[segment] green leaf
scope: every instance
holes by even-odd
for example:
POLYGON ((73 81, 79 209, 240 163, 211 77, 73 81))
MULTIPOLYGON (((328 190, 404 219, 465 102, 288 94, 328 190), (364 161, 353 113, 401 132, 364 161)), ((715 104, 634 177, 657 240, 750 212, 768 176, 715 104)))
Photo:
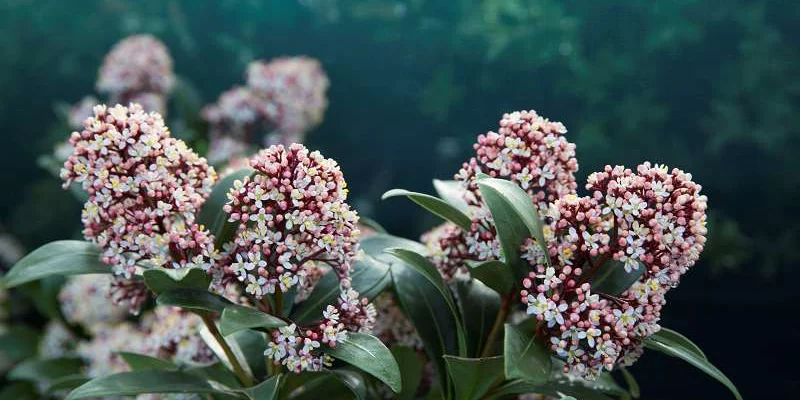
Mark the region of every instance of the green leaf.
POLYGON ((503 297, 512 291, 514 284, 514 279, 508 265, 500 261, 491 260, 486 262, 472 263, 468 262, 467 264, 470 268, 470 276, 480 281, 503 297))
POLYGON ((499 356, 486 358, 463 358, 451 356, 444 356, 449 373, 454 383, 456 398, 460 400, 480 400, 493 387, 503 380, 503 357, 499 356))
POLYGON ((718 369, 714 366, 704 357, 697 353, 697 346, 684 337, 685 340, 675 341, 673 336, 668 335, 664 336, 660 336, 656 334, 644 340, 645 347, 659 351, 666 354, 683 360, 694 366, 725 385, 734 395, 736 399, 742 400, 742 396, 732 382, 718 369), (687 342, 692 344, 684 343, 687 342))
POLYGON ((425 194, 399 189, 392 189, 383 194, 382 199, 384 200, 392 197, 403 196, 407 197, 414 202, 436 215, 446 220, 454 223, 468 232, 471 228, 471 221, 469 217, 460 210, 444 201, 436 197, 425 194))
POLYGON ((186 371, 204 378, 204 379, 217 382, 230 388, 240 388, 241 384, 235 374, 221 362, 218 362, 211 365, 187 369, 186 371))
POLYGON ((222 335, 227 336, 242 330, 254 328, 274 329, 288 324, 281 319, 253 308, 239 305, 229 305, 223 309, 220 321, 220 331, 222 335))
POLYGON ((7 289, 52 275, 65 275, 111 273, 111 268, 100 260, 102 251, 95 245, 86 241, 64 240, 48 243, 38 248, 17 262, 12 268, 2 279, 2 287, 7 289))
POLYGON ((527 193, 512 182, 493 178, 484 178, 477 181, 481 195, 492 215, 505 260, 514 273, 515 278, 521 281, 526 275, 527 269, 521 257, 521 247, 526 238, 532 237, 544 248, 544 239, 542 231, 542 223, 536 209, 527 193))
POLYGON ((0 391, 0 400, 40 400, 41 397, 32 383, 28 382, 14 382, 4 385, 0 391))
POLYGON ((223 206, 228 202, 227 194, 233 186, 235 181, 242 180, 247 177, 252 177, 256 172, 249 168, 244 168, 236 171, 225 177, 216 184, 208 198, 203 205, 198 215, 197 222, 206 226, 215 237, 215 247, 221 249, 223 244, 231 241, 235 235, 239 222, 228 222, 229 215, 223 210, 223 206))
POLYGON ((663 327, 652 336, 658 339, 660 342, 671 343, 676 346, 681 346, 693 352, 702 359, 707 359, 707 357, 704 353, 698 346, 683 335, 673 330, 663 327))
POLYGON ((271 377, 265 381, 255 386, 242 390, 250 399, 257 400, 271 400, 276 399, 279 391, 280 385, 283 379, 282 373, 271 377))
POLYGON ((504 352, 505 360, 504 366, 505 368, 505 374, 508 379, 519 379, 534 384, 541 384, 547 382, 549 378, 552 364, 550 357, 550 351, 545 347, 535 341, 535 337, 515 325, 505 324, 504 352))
POLYGON ((283 386, 281 398, 286 398, 292 400, 317 400, 321 399, 330 400, 346 400, 359 399, 360 392, 356 393, 342 381, 340 377, 328 371, 323 372, 304 372, 300 374, 289 374, 287 381, 283 386))
POLYGON ((399 367, 391 353, 380 340, 371 335, 363 333, 348 333, 347 337, 344 341, 339 343, 334 347, 330 347, 327 351, 332 357, 348 363, 361 370, 375 377, 387 385, 393 392, 398 393, 402 389, 401 382, 401 377, 399 367))
POLYGON ((7 375, 8 379, 13 380, 25 380, 40 383, 49 383, 63 377, 73 375, 79 374, 83 367, 83 363, 80 359, 74 358, 58 358, 54 359, 29 359, 15 366, 7 375))
POLYGON ((12 324, 5 333, 0 333, 0 358, 4 359, 10 362, 14 362, 26 359, 34 356, 38 353, 39 332, 34 329, 22 324, 12 324))
MULTIPOLYGON (((291 316, 292 320, 298 323, 307 323, 320 319, 323 311, 328 305, 335 304, 341 292, 339 278, 335 271, 331 270, 323 276, 307 299, 300 303, 291 316)), ((366 255, 355 260, 351 274, 351 287, 358 291, 361 297, 365 297, 371 300, 378 296, 391 282, 391 277, 389 273, 389 267, 369 256, 366 255)))
POLYGON ((410 347, 395 345, 390 350, 398 364, 400 370, 402 385, 402 389, 395 397, 396 400, 411 400, 415 399, 423 373, 424 361, 416 351, 410 347))
POLYGON ((333 376, 341 382, 346 387, 350 390, 357 400, 367 400, 367 390, 366 383, 362 375, 356 371, 344 368, 340 368, 338 369, 329 370, 326 372, 333 376))
POLYGON ((146 270, 143 273, 144 280, 149 289, 157 294, 166 292, 173 289, 183 288, 207 290, 211 281, 210 275, 206 272, 199 268, 185 268, 177 269, 155 268, 146 270))
POLYGON ((257 377, 262 377, 267 375, 264 353, 266 349, 267 344, 264 333, 251 330, 243 330, 235 333, 225 340, 229 342, 233 341, 232 349, 239 360, 243 360, 247 364, 244 368, 249 368, 252 376, 257 377))
POLYGON ((465 191, 460 182, 452 180, 442 180, 434 179, 433 182, 434 187, 439 197, 465 214, 469 215, 470 209, 463 196, 465 191))
POLYGON ((181 307, 186 310, 202 314, 210 312, 220 313, 227 307, 234 304, 222 297, 204 290, 185 288, 176 288, 160 294, 156 299, 157 304, 161 305, 181 307))
POLYGON ((427 250, 426 246, 418 242, 395 236, 384 234, 378 234, 363 239, 360 243, 360 249, 364 251, 366 255, 371 257, 381 263, 390 265, 401 262, 391 255, 384 252, 389 248, 402 248, 422 254, 426 254, 427 250))
MULTIPOLYGON (((467 354, 475 356, 481 353, 484 342, 489 334, 500 307, 501 297, 494 291, 479 281, 464 279, 456 279, 453 284, 458 301, 458 305, 463 319, 468 349, 467 354)), ((485 344, 489 346, 493 344, 485 344)))
POLYGON ((628 387, 630 394, 634 399, 638 399, 640 396, 640 388, 634 376, 629 372, 627 368, 623 367, 619 368, 628 387))
POLYGON ((462 356, 466 355, 466 339, 460 316, 456 308, 450 291, 443 281, 441 276, 435 266, 425 257, 415 252, 401 248, 391 248, 384 251, 396 257, 407 265, 413 268, 418 272, 434 286, 445 301, 453 315, 454 320, 457 322, 456 333, 459 345, 459 355, 462 356))
POLYGON ((595 389, 585 386, 579 381, 554 382, 536 385, 519 380, 512 380, 493 390, 486 398, 493 399, 507 398, 512 395, 529 394, 539 394, 551 397, 560 398, 565 395, 574 397, 583 400, 613 400, 612 398, 595 389))
POLYGON ((157 358, 142 354, 127 352, 118 352, 117 354, 124 360, 133 371, 152 369, 179 369, 176 365, 169 361, 157 358))
POLYGON ((597 293, 603 293, 617 296, 629 289, 634 282, 638 281, 645 271, 646 267, 640 263, 639 268, 627 273, 624 268, 624 263, 615 260, 611 260, 598 267, 600 269, 594 277, 590 280, 592 292, 597 293))
POLYGON ((96 378, 78 387, 68 394, 66 400, 88 398, 122 396, 132 396, 147 393, 211 393, 231 394, 231 391, 219 388, 197 375, 183 371, 155 370, 142 370, 114 374, 96 378))
POLYGON ((77 375, 69 375, 53 380, 47 388, 45 394, 50 394, 61 393, 62 395, 57 398, 63 398, 66 393, 82 385, 91 380, 91 378, 79 374, 77 375))
POLYGON ((61 320, 62 319, 58 295, 67 277, 60 275, 52 275, 44 278, 38 281, 29 282, 18 287, 20 291, 30 298, 39 312, 43 315, 51 319, 61 320))

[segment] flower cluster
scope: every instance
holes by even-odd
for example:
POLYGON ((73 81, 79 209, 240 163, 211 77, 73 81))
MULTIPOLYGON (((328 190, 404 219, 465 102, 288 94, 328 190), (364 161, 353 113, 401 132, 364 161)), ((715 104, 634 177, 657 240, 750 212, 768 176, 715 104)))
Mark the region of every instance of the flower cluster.
POLYGON ((108 94, 110 102, 126 104, 130 102, 141 102, 147 110, 152 111, 164 112, 166 95, 170 92, 175 82, 172 59, 163 43, 151 35, 135 35, 126 38, 116 44, 106 56, 100 69, 96 87, 99 92, 108 94))
POLYGON ((553 202, 545 215, 549 223, 544 229, 547 255, 540 244, 530 239, 522 248, 525 257, 535 269, 523 282, 522 300, 527 306, 527 311, 543 323, 540 334, 548 340, 552 348, 565 362, 565 372, 586 379, 594 379, 604 368, 610 370, 617 364, 628 365, 634 362, 642 352, 642 340, 660 329, 658 322, 666 291, 677 285, 681 275, 696 262, 705 244, 706 197, 700 194, 700 187, 684 171, 643 163, 636 172, 620 167, 610 167, 589 177, 587 188, 592 194, 587 197, 568 195, 553 202), (631 287, 621 293, 604 293, 602 287, 592 288, 592 277, 607 268, 615 268, 636 278, 631 287))
POLYGON ((346 183, 336 162, 323 157, 319 152, 309 152, 303 145, 295 144, 288 147, 277 145, 263 150, 251 159, 250 166, 256 171, 252 176, 236 182, 228 195, 229 200, 224 209, 229 215, 229 221, 239 223, 238 232, 233 242, 227 246, 223 256, 224 269, 220 271, 225 278, 238 280, 246 285, 245 292, 258 298, 278 291, 285 292, 302 283, 319 262, 333 267, 347 288, 351 259, 357 250, 358 230, 356 226, 358 217, 345 201, 347 194, 346 183))
POLYGON ((285 57, 268 62, 258 61, 249 64, 247 72, 247 85, 243 87, 235 87, 221 94, 216 103, 208 106, 203 111, 203 117, 211 125, 211 148, 209 152, 209 160, 221 161, 244 154, 248 145, 256 141, 264 134, 270 134, 266 139, 266 144, 281 144, 302 143, 306 132, 321 122, 327 103, 326 93, 329 82, 318 61, 307 57, 285 57), (227 139, 227 143, 216 143, 227 139))
POLYGON ((80 129, 84 126, 84 122, 87 118, 91 118, 93 115, 93 108, 101 102, 95 96, 84 96, 81 100, 69 107, 67 111, 67 122, 71 129, 80 129))
POLYGON ((563 124, 545 119, 532 110, 505 113, 499 123, 498 133, 492 131, 478 136, 478 141, 474 144, 475 156, 465 163, 454 178, 462 184, 464 191, 462 196, 469 206, 469 216, 472 220, 471 229, 467 232, 452 224, 446 224, 421 238, 431 251, 433 262, 447 281, 460 270, 465 271, 464 260, 482 261, 502 258, 500 243, 497 239, 491 214, 481 198, 476 181, 477 174, 483 173, 496 178, 507 179, 519 185, 529 194, 534 205, 541 209, 546 209, 548 203, 566 195, 575 193, 577 186, 574 174, 579 168, 575 156, 575 145, 569 142, 564 135, 567 131, 563 124))
POLYGON ((57 358, 74 356, 76 336, 59 321, 50 321, 45 327, 41 338, 39 342, 38 352, 40 357, 45 358, 57 358))
POLYGON ((58 298, 63 316, 67 322, 74 325, 79 324, 89 329, 98 324, 106 324, 119 322, 125 319, 127 315, 127 308, 109 302, 110 295, 113 279, 112 275, 78 275, 69 278, 59 293, 58 298))
POLYGON ((272 333, 272 339, 265 352, 265 356, 272 359, 274 363, 284 365, 289 371, 297 373, 304 371, 318 371, 326 366, 330 366, 333 359, 323 351, 322 346, 334 347, 339 343, 345 340, 348 332, 370 332, 374 326, 376 318, 376 311, 373 305, 368 303, 367 298, 360 298, 357 291, 349 289, 343 289, 339 297, 337 306, 328 305, 322 316, 322 321, 317 324, 312 324, 306 328, 301 328, 294 324, 280 328, 272 333))
MULTIPOLYGON (((146 113, 137 103, 126 107, 119 105, 109 108, 102 105, 94 107, 94 117, 87 119, 81 132, 74 132, 69 141, 75 151, 64 163, 61 173, 65 189, 73 182, 80 182, 89 195, 83 210, 84 236, 103 249, 103 261, 113 267, 113 272, 119 277, 127 279, 141 267, 184 267, 197 266, 207 269, 215 256, 213 239, 203 227, 195 223, 195 215, 210 192, 216 178, 216 172, 182 141, 172 138, 161 116, 156 113, 146 113)), ((141 300, 127 295, 136 285, 129 282, 115 282, 114 288, 127 289, 116 298, 130 300, 134 306, 141 300)))
POLYGON ((391 293, 383 293, 376 298, 374 302, 377 314, 375 325, 373 329, 373 334, 382 340, 387 346, 395 344, 412 348, 419 351, 423 350, 423 343, 412 323, 398 306, 394 297, 391 293))
POLYGON ((157 307, 153 313, 145 316, 141 325, 148 332, 143 343, 146 353, 155 354, 158 358, 167 359, 179 365, 201 365, 213 363, 216 359, 215 355, 198 334, 203 321, 196 315, 176 307, 157 307))
POLYGON ((127 364, 118 353, 122 352, 145 353, 143 346, 145 341, 146 333, 136 325, 128 322, 124 322, 116 325, 102 325, 97 327, 91 340, 80 342, 77 347, 77 354, 87 362, 87 374, 91 377, 97 377, 129 370, 127 364))

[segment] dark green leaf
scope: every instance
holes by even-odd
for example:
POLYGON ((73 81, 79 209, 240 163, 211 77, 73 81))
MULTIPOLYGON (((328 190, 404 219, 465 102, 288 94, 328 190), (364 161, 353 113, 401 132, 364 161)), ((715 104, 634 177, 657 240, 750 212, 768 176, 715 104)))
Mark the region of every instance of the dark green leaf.
POLYGON ((402 389, 395 397, 396 400, 411 400, 415 399, 423 373, 424 362, 415 349, 403 346, 393 346, 390 350, 398 364, 401 373, 402 389))
POLYGON ((12 380, 24 380, 41 383, 49 383, 57 379, 67 376, 79 374, 83 366, 82 360, 74 358, 57 358, 55 359, 29 359, 19 364, 9 371, 7 377, 12 380))
POLYGON ((153 357, 147 355, 128 352, 118 352, 117 354, 127 363, 131 370, 135 371, 139 370, 156 369, 178 369, 176 365, 169 361, 153 357))
POLYGON ((456 398, 460 400, 480 400, 493 387, 503 380, 503 357, 499 356, 486 358, 463 358, 451 356, 444 356, 449 373, 454 383, 456 398))
POLYGON ((166 292, 173 289, 182 288, 207 290, 211 281, 210 275, 206 272, 199 268, 185 268, 177 269, 155 268, 146 270, 143 272, 144 281, 150 290, 158 294, 166 292))
POLYGON ((402 248, 424 254, 427 252, 426 246, 418 242, 390 235, 378 234, 361 240, 360 247, 365 253, 374 259, 382 263, 390 265, 401 262, 391 255, 384 252, 389 248, 402 248))
POLYGON ((161 293, 156 300, 157 304, 161 305, 176 306, 194 312, 203 313, 212 312, 221 313, 225 307, 229 306, 233 303, 222 297, 204 290, 184 288, 177 288, 161 293))
POLYGON ((463 195, 466 191, 460 182, 452 180, 442 180, 434 179, 433 182, 434 187, 439 197, 465 214, 469 215, 469 207, 464 199, 463 195))
POLYGON ((182 371, 156 370, 142 370, 138 371, 124 372, 96 378, 75 389, 67 395, 67 400, 89 398, 119 396, 132 396, 147 393, 215 393, 230 394, 231 390, 219 389, 198 375, 182 371))
MULTIPOLYGON (((735 386, 721 371, 711 364, 708 360, 697 353, 697 346, 693 344, 689 345, 681 341, 670 340, 674 337, 653 335, 645 340, 644 343, 647 348, 653 349, 674 357, 679 358, 689 363, 725 385, 734 395, 738 400, 742 400, 741 395, 735 386)), ((684 338, 686 341, 691 342, 684 338)))
POLYGON ((397 363, 391 353, 380 340, 373 336, 362 333, 349 333, 344 341, 339 343, 334 347, 329 348, 327 351, 332 357, 348 363, 377 378, 388 386, 396 393, 402 389, 400 371, 397 363))
POLYGON ((208 366, 199 367, 188 369, 185 371, 200 376, 207 380, 217 382, 225 386, 232 388, 238 388, 242 386, 235 374, 221 362, 216 363, 208 366))
POLYGON ((638 399, 640 396, 640 388, 634 376, 629 372, 627 368, 623 367, 619 368, 628 387, 628 390, 630 394, 634 399, 638 399))
POLYGON ((250 167, 235 171, 218 182, 214 187, 211 194, 203 205, 198 215, 197 221, 201 224, 205 225, 215 237, 215 244, 216 248, 221 249, 223 244, 231 241, 235 235, 239 222, 228 222, 228 214, 223 210, 223 206, 228 202, 227 194, 233 186, 235 181, 242 180, 247 177, 251 177, 256 173, 250 167))
POLYGON ((644 272, 646 267, 643 265, 639 264, 639 268, 630 272, 626 272, 623 263, 615 260, 611 260, 600 266, 596 275, 590 280, 592 292, 597 293, 603 293, 617 296, 629 289, 634 282, 638 281, 644 272))
POLYGON ((10 326, 7 332, 0 333, 0 358, 13 362, 33 357, 38 353, 39 333, 35 330, 25 325, 20 324, 16 324, 10 326))
POLYGON ((254 328, 274 329, 288 324, 281 319, 260 311, 254 308, 237 305, 230 305, 224 308, 220 321, 220 330, 223 335, 226 336, 242 330, 254 328))
POLYGON ((552 363, 550 357, 550 351, 544 346, 536 342, 534 336, 513 325, 507 324, 505 326, 504 350, 505 362, 505 374, 508 379, 519 379, 534 384, 541 384, 547 382, 550 375, 552 363))
MULTIPOLYGON (((91 378, 79 374, 77 375, 70 375, 59 378, 52 381, 46 390, 46 394, 51 394, 60 393, 65 394, 79 386, 80 386, 91 380, 91 378)), ((63 398, 63 395, 58 397, 63 398)))
POLYGON ((707 360, 707 357, 704 353, 698 346, 683 335, 673 330, 662 327, 658 332, 652 335, 660 341, 666 343, 670 343, 675 346, 681 346, 693 352, 701 358, 707 360))
POLYGON ((10 288, 52 275, 68 275, 102 273, 110 273, 111 269, 108 265, 101 263, 101 250, 95 245, 86 241, 64 240, 48 243, 38 248, 17 262, 12 268, 2 279, 2 287, 10 288))
MULTIPOLYGON (((341 292, 339 279, 335 271, 331 270, 322 277, 308 298, 301 303, 291 316, 291 320, 301 323, 305 323, 320 319, 323 311, 328 305, 335 304, 337 299, 341 292)), ((388 266, 367 255, 356 259, 351 272, 351 287, 358 291, 361 297, 365 297, 371 300, 378 296, 391 282, 388 266)))
POLYGON ((491 288, 500 295, 507 295, 513 289, 514 283, 514 278, 510 269, 505 263, 494 260, 477 263, 467 263, 470 268, 470 275, 474 278, 482 282, 487 286, 491 288))
POLYGON ((337 379, 352 392, 356 400, 367 400, 367 390, 366 383, 362 375, 356 371, 345 368, 336 369, 330 370, 327 372, 337 379))
POLYGON ((425 194, 399 189, 393 189, 383 194, 382 199, 387 199, 392 197, 403 196, 407 197, 414 202, 436 215, 446 220, 454 223, 463 229, 468 231, 471 227, 471 222, 469 217, 460 210, 444 201, 436 197, 425 194))
POLYGON ((554 382, 536 385, 519 380, 515 380, 504 384, 491 392, 487 399, 495 399, 506 398, 511 395, 528 394, 541 394, 547 396, 559 398, 565 395, 574 397, 583 400, 613 400, 612 398, 599 391, 583 385, 577 381, 560 383, 554 382))
POLYGON ((466 333, 467 349, 467 354, 475 356, 481 353, 483 343, 489 334, 500 307, 501 297, 494 291, 479 281, 464 279, 456 279, 454 284, 455 290, 466 333))
POLYGON ((455 306, 450 290, 444 283, 441 276, 435 266, 425 257, 415 252, 401 248, 391 248, 384 251, 396 257, 410 267, 415 269, 418 272, 434 286, 445 301, 453 315, 454 320, 457 321, 456 332, 459 345, 459 355, 462 356, 466 355, 466 339, 461 321, 460 316, 455 306))
POLYGON ((279 374, 271 377, 265 381, 255 386, 242 390, 251 400, 271 400, 276 399, 279 390, 283 375, 279 374))
POLYGON ((55 319, 59 320, 62 318, 60 308, 60 304, 58 299, 58 295, 67 277, 60 275, 48 276, 37 281, 29 282, 18 287, 20 291, 30 298, 39 312, 43 315, 51 319, 55 319))
POLYGON ((300 374, 290 374, 287 378, 287 383, 283 385, 282 394, 281 398, 287 398, 291 400, 317 400, 321 399, 330 400, 352 400, 358 396, 336 376, 330 373, 322 372, 305 372, 300 374))
POLYGON ((12 382, 14 383, 9 383, 2 387, 0 391, 0 400, 40 400, 41 397, 32 383, 28 382, 12 382))
POLYGON ((266 341, 263 333, 250 330, 243 330, 235 333, 225 340, 232 341, 236 344, 232 348, 240 360, 244 360, 253 377, 262 377, 267 375, 266 366, 264 356, 264 352, 266 348, 266 341))

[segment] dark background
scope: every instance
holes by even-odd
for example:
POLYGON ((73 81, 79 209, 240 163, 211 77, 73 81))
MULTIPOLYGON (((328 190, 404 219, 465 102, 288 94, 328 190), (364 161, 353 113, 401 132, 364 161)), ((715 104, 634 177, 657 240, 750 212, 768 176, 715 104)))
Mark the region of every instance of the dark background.
MULTIPOLYGON (((793 395, 800 387, 796 364, 800 334, 794 308, 800 299, 797 289, 800 182, 797 153, 800 148, 800 6, 797 1, 675 0, 665 2, 548 0, 469 0, 135 1, 7 0, 0 2, 0 183, 6 192, 0 198, 0 229, 16 237, 28 250, 47 241, 76 235, 81 208, 50 174, 36 166, 36 158, 70 133, 59 126, 53 105, 91 95, 101 58, 115 42, 132 33, 152 32, 170 47, 177 73, 195 87, 200 103, 212 102, 222 90, 243 82, 243 69, 250 60, 304 54, 320 59, 330 78, 329 105, 324 123, 310 134, 306 144, 339 161, 352 189, 352 201, 362 214, 373 217, 395 234, 414 238, 437 222, 406 201, 379 202, 381 192, 395 187, 432 193, 431 178, 449 179, 469 156, 476 135, 495 129, 503 112, 530 108, 569 127, 568 137, 578 145, 579 180, 606 164, 635 165, 645 160, 676 166, 692 173, 708 195, 711 213, 709 246, 700 262, 669 297, 661 323, 692 338, 749 399, 793 395)), ((650 352, 632 369, 641 383, 644 399, 729 398, 724 387, 683 362, 650 352)), ((203 137, 188 137, 202 147, 203 137)))

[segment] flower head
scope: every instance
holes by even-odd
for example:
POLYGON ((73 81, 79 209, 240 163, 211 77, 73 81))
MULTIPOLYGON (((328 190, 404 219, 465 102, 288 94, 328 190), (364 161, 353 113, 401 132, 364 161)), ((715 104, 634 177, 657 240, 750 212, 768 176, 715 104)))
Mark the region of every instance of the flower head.
MULTIPOLYGON (((150 93, 154 95, 164 96, 170 92, 175 82, 172 59, 163 43, 151 35, 135 35, 126 38, 116 44, 106 56, 100 70, 96 86, 98 91, 109 95, 112 103, 126 103, 134 101, 133 97, 145 93, 150 93)), ((154 111, 164 111, 152 109, 154 111)))
POLYGON ((69 278, 59 293, 58 298, 65 320, 71 324, 79 324, 89 329, 98 324, 116 323, 125 319, 128 313, 126 308, 116 304, 112 304, 110 296, 113 280, 112 275, 92 274, 90 275, 78 275, 69 278))

